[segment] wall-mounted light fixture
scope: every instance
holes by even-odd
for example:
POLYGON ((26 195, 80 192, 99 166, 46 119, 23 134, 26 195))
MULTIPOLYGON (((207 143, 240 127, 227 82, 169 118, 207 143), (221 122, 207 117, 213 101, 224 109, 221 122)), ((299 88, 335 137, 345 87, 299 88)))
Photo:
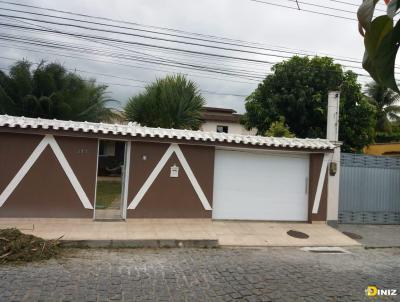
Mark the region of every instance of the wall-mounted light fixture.
POLYGON ((329 173, 331 176, 335 176, 337 172, 337 163, 335 162, 330 162, 329 167, 329 173))

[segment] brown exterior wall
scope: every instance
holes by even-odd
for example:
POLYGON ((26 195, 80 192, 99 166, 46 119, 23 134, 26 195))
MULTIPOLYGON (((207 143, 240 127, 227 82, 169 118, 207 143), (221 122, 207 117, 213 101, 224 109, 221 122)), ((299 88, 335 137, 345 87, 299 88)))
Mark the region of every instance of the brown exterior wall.
MULTIPOLYGON (((51 217, 92 218, 93 210, 85 209, 82 204, 50 146, 47 147, 0 209, 0 217, 51 217)), ((89 199, 93 205, 96 177, 97 149, 97 139, 62 137, 55 138, 89 199)), ((2 167, 0 177, 0 187, 1 193, 19 170, 44 136, 4 133, 0 133, 0 166, 2 167)))
POLYGON ((309 222, 316 221, 326 221, 327 213, 327 190, 328 174, 327 172, 325 177, 324 182, 319 208, 318 214, 313 214, 312 211, 314 200, 316 193, 320 174, 321 168, 323 161, 324 154, 310 154, 309 182, 309 207, 308 212, 309 222))
MULTIPOLYGON (((211 218, 211 211, 205 210, 176 155, 173 154, 136 208, 127 212, 127 218, 211 218), (179 178, 170 178, 170 167, 175 163, 179 168, 179 178)), ((131 202, 170 145, 171 144, 154 143, 132 142, 132 148, 128 200, 128 204, 131 202), (148 159, 142 160, 144 154, 148 159)), ((214 155, 215 149, 211 147, 184 145, 179 145, 195 176, 199 184, 211 205, 212 205, 214 162, 214 155)))
MULTIPOLYGON (((85 209, 82 204, 49 145, 0 209, 0 217, 82 217, 92 218, 93 210, 85 209)), ((177 157, 173 154, 145 195, 135 210, 127 210, 127 218, 210 218, 212 213, 204 209, 195 191, 177 157), (170 168, 174 163, 179 167, 179 178, 173 178, 169 176, 170 168)), ((54 136, 93 206, 95 190, 97 155, 97 138, 91 138, 80 136, 54 136)), ((24 134, 13 132, 8 133, 0 130, 0 192, 2 192, 19 170, 42 139, 44 135, 34 134, 24 134)), ((170 143, 138 141, 133 137, 128 196, 128 206, 170 145, 170 143), (146 154, 147 160, 141 158, 146 154)), ((212 207, 215 146, 188 144, 179 145, 195 176, 212 207)), ((327 216, 327 175, 325 180, 318 214, 312 214, 312 209, 324 153, 310 153, 309 195, 309 221, 325 221, 327 216)))
POLYGON ((55 136, 56 139, 67 160, 93 207, 94 205, 95 191, 96 183, 97 163, 98 141, 97 139, 93 139, 72 137, 65 137, 55 136))

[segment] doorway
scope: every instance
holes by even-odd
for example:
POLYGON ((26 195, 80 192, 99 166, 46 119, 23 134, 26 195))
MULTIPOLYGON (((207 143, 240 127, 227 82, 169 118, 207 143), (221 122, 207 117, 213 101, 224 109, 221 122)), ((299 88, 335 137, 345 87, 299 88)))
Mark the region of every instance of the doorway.
POLYGON ((124 189, 125 153, 126 145, 124 141, 103 140, 99 140, 97 179, 96 189, 95 212, 95 220, 124 220, 124 210, 123 195, 124 189))

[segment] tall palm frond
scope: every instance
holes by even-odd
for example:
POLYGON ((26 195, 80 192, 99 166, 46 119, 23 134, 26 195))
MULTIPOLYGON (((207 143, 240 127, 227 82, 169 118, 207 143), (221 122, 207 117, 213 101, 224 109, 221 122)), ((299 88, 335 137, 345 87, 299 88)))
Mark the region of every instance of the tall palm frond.
POLYGON ((140 124, 152 127, 157 127, 183 129, 199 129, 201 122, 201 110, 205 103, 204 99, 201 95, 195 83, 189 80, 184 75, 175 75, 173 76, 168 76, 162 79, 158 79, 153 83, 146 87, 146 91, 130 98, 125 108, 125 115, 128 120, 139 122, 140 124))

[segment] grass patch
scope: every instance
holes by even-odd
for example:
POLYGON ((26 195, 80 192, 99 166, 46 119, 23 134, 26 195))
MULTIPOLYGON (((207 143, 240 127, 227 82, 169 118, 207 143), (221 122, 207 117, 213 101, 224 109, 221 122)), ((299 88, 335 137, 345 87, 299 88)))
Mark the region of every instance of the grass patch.
POLYGON ((47 240, 31 235, 24 234, 17 229, 13 228, 6 229, 0 229, 0 264, 12 262, 29 262, 49 259, 55 257, 60 253, 59 240, 47 240))
POLYGON ((98 181, 97 183, 96 204, 96 209, 104 209, 110 207, 111 204, 115 199, 120 198, 121 194, 121 181, 115 180, 117 181, 98 181))

